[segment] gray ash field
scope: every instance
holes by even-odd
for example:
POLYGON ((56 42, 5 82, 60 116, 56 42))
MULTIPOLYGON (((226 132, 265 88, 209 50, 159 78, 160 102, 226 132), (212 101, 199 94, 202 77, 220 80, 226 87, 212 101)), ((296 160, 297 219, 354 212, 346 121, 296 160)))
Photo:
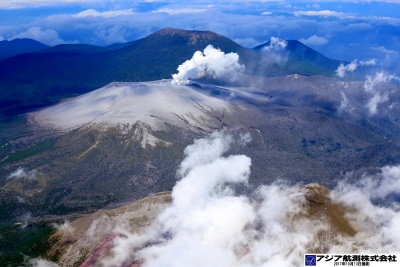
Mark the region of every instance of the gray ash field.
POLYGON ((398 85, 391 83, 382 83, 375 85, 378 92, 390 92, 390 100, 378 107, 378 113, 371 115, 366 106, 371 96, 365 89, 365 81, 347 81, 319 76, 288 75, 283 77, 263 78, 246 76, 234 86, 227 84, 212 85, 201 79, 186 85, 172 85, 170 79, 145 83, 115 83, 82 96, 28 115, 26 127, 28 134, 9 143, 15 152, 2 159, 0 172, 1 178, 2 220, 20 220, 28 213, 35 218, 91 211, 139 199, 153 193, 171 190, 177 181, 176 171, 183 157, 183 149, 197 138, 205 137, 216 131, 227 131, 238 139, 227 153, 248 155, 252 160, 252 172, 249 182, 253 188, 281 179, 287 180, 290 184, 317 182, 331 188, 349 172, 356 170, 373 171, 386 165, 397 165, 400 159, 398 85), (240 140, 245 133, 249 142, 245 145, 240 140), (71 114, 78 108, 82 114, 75 117, 71 114), (164 102, 154 105, 159 96, 164 102), (140 103, 134 101, 140 93, 140 103))

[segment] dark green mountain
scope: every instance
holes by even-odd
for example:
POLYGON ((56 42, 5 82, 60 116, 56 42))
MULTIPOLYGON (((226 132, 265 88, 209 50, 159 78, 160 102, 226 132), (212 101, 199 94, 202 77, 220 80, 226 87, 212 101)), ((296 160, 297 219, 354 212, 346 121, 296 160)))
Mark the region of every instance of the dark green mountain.
MULTIPOLYGON (((212 32, 204 31, 191 31, 172 29, 163 29, 144 38, 118 47, 107 48, 88 45, 61 45, 36 53, 23 54, 4 60, 0 62, 0 115, 6 116, 20 114, 28 111, 55 103, 65 98, 74 96, 94 90, 114 81, 129 82, 147 81, 170 78, 180 64, 191 58, 195 51, 203 50, 209 43, 227 53, 234 52, 239 54, 241 63, 245 64, 247 72, 265 76, 283 75, 292 73, 311 74, 325 74, 325 69, 318 71, 314 69, 310 71, 303 66, 306 59, 300 58, 300 64, 296 63, 296 57, 287 67, 267 65, 258 52, 241 46, 228 38, 212 32)), ((309 60, 318 59, 306 53, 309 60)))
POLYGON ((64 98, 84 93, 96 89, 114 81, 145 81, 170 78, 180 64, 191 57, 196 50, 203 50, 209 43, 226 52, 237 52, 244 63, 248 63, 255 60, 258 56, 255 52, 240 46, 231 40, 221 35, 210 32, 176 30, 172 29, 164 29, 152 34, 147 37, 122 48, 110 51, 101 51, 107 48, 100 48, 95 46, 69 45, 58 46, 39 53, 23 54, 0 62, 0 112, 7 115, 18 114, 54 103, 64 98))
MULTIPOLYGON (((304 74, 308 75, 319 74, 332 75, 339 65, 340 65, 341 61, 335 60, 330 59, 313 49, 296 40, 288 40, 283 52, 286 59, 284 69, 295 70, 300 74, 304 74)), ((264 48, 270 46, 270 41, 267 42, 252 49, 256 51, 263 51, 264 48)), ((270 52, 264 51, 267 57, 270 52)))
POLYGON ((35 52, 48 48, 49 46, 43 44, 34 40, 30 39, 15 39, 10 41, 4 40, 5 41, 0 41, 0 60, 14 56, 19 54, 35 52))
POLYGON ((74 54, 72 53, 79 54, 92 54, 105 52, 110 50, 110 49, 103 47, 93 45, 83 44, 62 44, 40 51, 40 53, 69 53, 74 54))

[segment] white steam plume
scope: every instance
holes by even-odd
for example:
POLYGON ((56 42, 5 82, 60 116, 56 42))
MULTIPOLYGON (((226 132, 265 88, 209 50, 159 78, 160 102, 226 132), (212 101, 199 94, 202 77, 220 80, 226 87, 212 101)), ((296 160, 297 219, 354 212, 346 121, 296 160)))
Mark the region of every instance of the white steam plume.
POLYGON ((271 65, 276 63, 281 65, 286 63, 287 62, 288 54, 286 50, 284 49, 287 47, 288 43, 287 41, 276 37, 272 37, 271 36, 269 45, 262 48, 262 52, 263 52, 267 55, 267 59, 271 65))
POLYGON ((301 266, 304 253, 317 250, 332 253, 398 252, 400 248, 400 238, 398 233, 394 233, 400 220, 400 211, 396 205, 385 207, 374 205, 372 200, 385 198, 388 194, 400 193, 400 166, 384 167, 378 177, 361 177, 359 184, 341 183, 332 198, 333 203, 340 203, 350 209, 347 216, 353 227, 359 231, 354 237, 342 234, 332 235, 331 225, 326 219, 306 216, 306 189, 296 186, 290 186, 280 182, 258 188, 253 194, 253 198, 235 194, 232 184, 240 184, 246 186, 249 177, 251 160, 245 155, 225 156, 233 137, 220 133, 215 133, 209 138, 197 140, 185 149, 185 157, 178 172, 182 178, 173 189, 173 202, 144 233, 136 234, 129 233, 123 226, 115 230, 114 246, 108 257, 103 259, 104 266, 120 266, 134 262, 142 267, 226 266, 248 267, 257 266, 301 266), (321 238, 321 231, 328 234, 321 238))
POLYGON ((336 73, 338 77, 343 78, 347 75, 348 72, 352 72, 356 70, 359 66, 369 66, 376 65, 376 60, 374 59, 367 60, 363 61, 359 61, 356 59, 349 63, 350 64, 344 65, 342 62, 338 68, 337 67, 336 73))
POLYGON ((31 171, 24 169, 26 168, 18 167, 18 169, 10 174, 7 178, 7 180, 14 179, 21 179, 34 180, 36 179, 35 170, 31 171))
POLYGON ((239 65, 239 55, 235 53, 230 53, 226 54, 222 51, 213 47, 212 45, 208 45, 203 52, 199 51, 196 51, 191 59, 186 61, 178 67, 178 73, 171 76, 173 77, 172 84, 188 84, 193 79, 205 77, 215 79, 234 80, 239 72, 240 74, 244 69, 244 65, 239 65))
MULTIPOLYGON (((357 253, 398 253, 400 250, 400 232, 398 229, 400 222, 400 207, 398 202, 390 201, 385 201, 386 205, 375 204, 376 201, 381 201, 386 199, 392 195, 400 196, 400 165, 383 167, 378 174, 372 175, 364 175, 354 184, 344 181, 340 182, 338 186, 331 196, 333 201, 340 203, 348 208, 350 212, 346 214, 347 218, 353 225, 357 226, 358 233, 351 240, 345 239, 338 245, 332 247, 331 251, 346 253, 349 251, 353 251, 357 253)), ((348 174, 349 178, 351 178, 352 174, 348 174)))
POLYGON ((270 43, 268 46, 264 46, 262 49, 262 51, 267 52, 271 51, 275 51, 275 52, 280 50, 284 50, 288 44, 287 41, 276 37, 271 37, 270 39, 270 43))
POLYGON ((340 105, 338 109, 338 112, 341 113, 345 111, 349 105, 349 100, 348 98, 342 90, 341 93, 341 99, 342 97, 340 105))
POLYGON ((387 91, 383 93, 379 86, 381 84, 387 83, 393 80, 400 80, 399 76, 386 74, 383 72, 378 72, 374 77, 370 76, 367 76, 367 79, 364 84, 364 88, 367 94, 371 96, 366 105, 368 111, 371 116, 377 114, 378 110, 378 106, 388 101, 390 92, 387 91))
POLYGON ((60 266, 54 263, 41 258, 35 258, 31 259, 27 258, 25 260, 25 265, 23 266, 38 267, 60 267, 60 266))

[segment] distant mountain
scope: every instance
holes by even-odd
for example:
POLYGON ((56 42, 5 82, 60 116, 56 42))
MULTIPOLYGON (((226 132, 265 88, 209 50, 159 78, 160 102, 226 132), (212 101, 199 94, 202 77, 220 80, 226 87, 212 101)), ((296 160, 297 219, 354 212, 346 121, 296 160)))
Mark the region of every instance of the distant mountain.
MULTIPOLYGON (((296 40, 286 40, 286 46, 281 53, 285 53, 284 56, 286 57, 285 68, 290 69, 297 70, 299 74, 324 74, 331 75, 333 71, 335 71, 342 62, 337 60, 330 59, 313 49, 296 40)), ((253 48, 256 51, 262 51, 267 54, 272 52, 268 49, 271 45, 270 41, 253 48)))
MULTIPOLYGON (((140 40, 120 46, 116 45, 107 48, 88 45, 62 45, 50 48, 39 53, 24 54, 9 58, 0 62, 0 114, 12 115, 19 114, 60 101, 65 98, 74 96, 94 90, 114 81, 129 82, 147 81, 168 78, 177 71, 178 66, 192 57, 194 52, 202 50, 210 44, 226 53, 232 52, 239 53, 240 63, 245 65, 248 73, 255 73, 262 76, 277 76, 295 73, 308 74, 330 74, 324 69, 310 71, 304 68, 304 61, 300 61, 301 64, 293 62, 286 67, 265 64, 258 52, 241 46, 230 39, 219 34, 207 31, 190 31, 174 29, 162 29, 140 40)), ((309 55, 310 60, 315 58, 309 55)))
POLYGON ((4 40, 5 41, 0 41, 0 60, 14 56, 19 54, 36 52, 50 47, 37 41, 30 39, 15 39, 10 41, 4 40))
POLYGON ((110 50, 110 49, 103 47, 93 45, 83 44, 62 44, 40 51, 40 53, 61 53, 82 54, 92 54, 105 52, 110 50))

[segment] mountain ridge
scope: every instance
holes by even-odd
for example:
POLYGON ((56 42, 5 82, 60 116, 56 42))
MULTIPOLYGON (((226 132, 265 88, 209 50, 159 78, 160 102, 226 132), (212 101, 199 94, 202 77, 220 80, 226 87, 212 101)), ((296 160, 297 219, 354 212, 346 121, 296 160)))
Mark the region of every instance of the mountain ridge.
POLYGON ((22 38, 20 39, 14 39, 9 41, 7 40, 0 41, 0 61, 20 54, 31 53, 39 51, 51 47, 32 39, 26 38, 22 38))
MULTIPOLYGON (((65 98, 76 96, 99 88, 113 81, 130 82, 148 81, 169 78, 175 73, 178 66, 193 56, 194 52, 201 51, 210 44, 226 53, 237 53, 241 64, 246 65, 246 71, 261 76, 277 76, 297 73, 302 74, 317 74, 320 69, 314 70, 308 73, 307 69, 301 70, 304 65, 285 67, 266 64, 259 52, 241 46, 225 36, 208 31, 191 31, 167 28, 155 32, 144 38, 115 49, 102 48, 88 45, 63 45, 50 48, 43 52, 23 54, 0 61, 0 115, 7 116, 19 114, 56 103, 65 98), (59 51, 56 53, 48 53, 48 51, 59 51)), ((323 69, 320 73, 330 75, 332 71, 323 69)))

